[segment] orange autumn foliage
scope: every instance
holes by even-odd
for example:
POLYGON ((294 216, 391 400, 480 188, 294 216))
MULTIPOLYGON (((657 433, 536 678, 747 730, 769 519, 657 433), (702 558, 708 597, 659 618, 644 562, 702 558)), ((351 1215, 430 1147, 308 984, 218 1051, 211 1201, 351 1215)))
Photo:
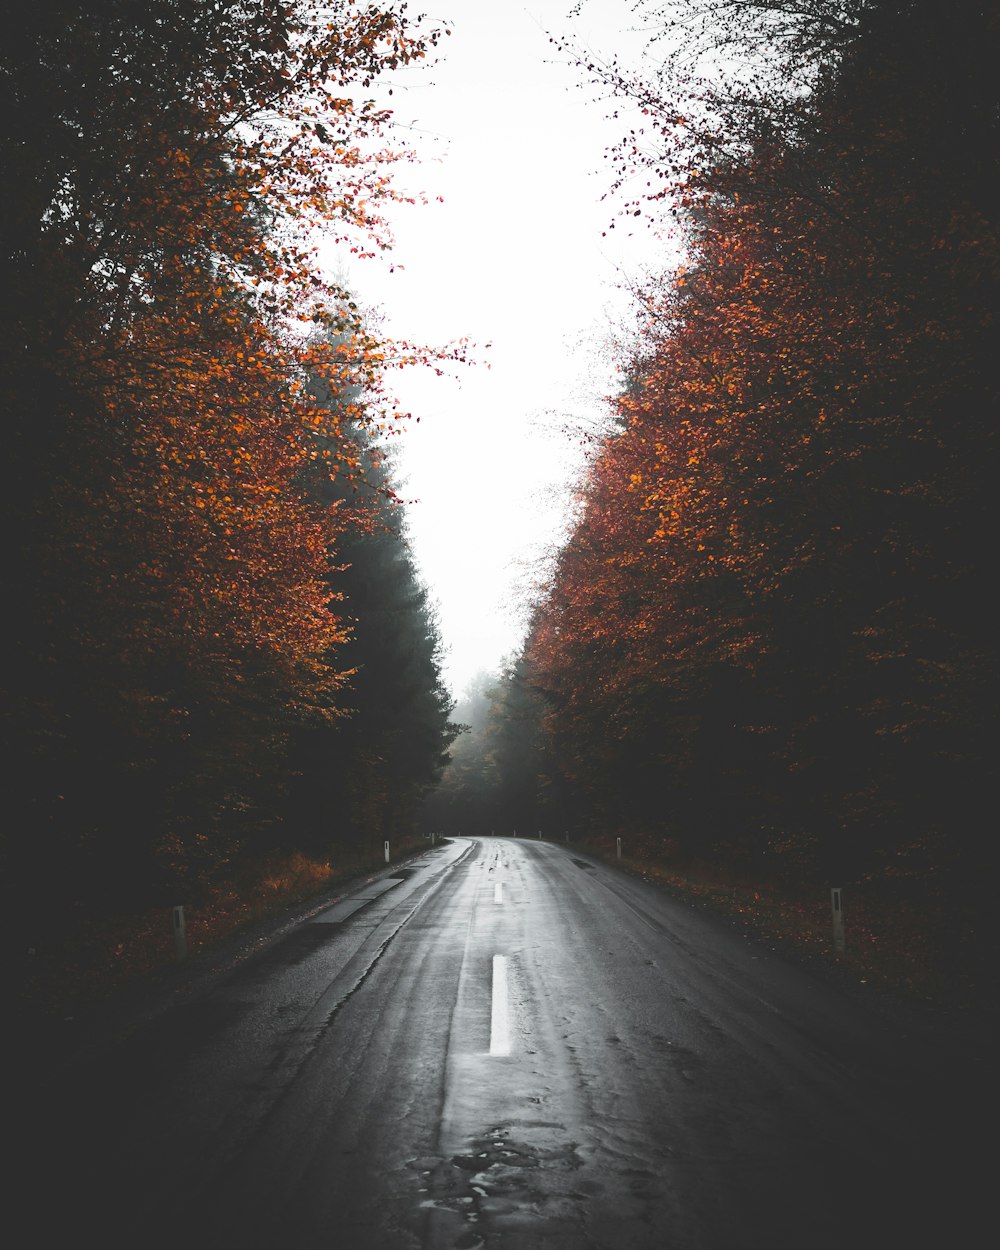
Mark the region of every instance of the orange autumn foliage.
MULTIPOLYGON (((305 370, 320 363, 296 325, 340 325, 344 342, 336 361, 328 352, 322 366, 336 387, 365 385, 370 403, 386 363, 420 358, 415 349, 378 343, 365 332, 345 295, 316 268, 310 235, 321 224, 357 253, 388 244, 379 204, 397 197, 388 174, 405 153, 386 150, 382 136, 389 114, 357 99, 357 90, 382 71, 424 56, 428 43, 391 10, 287 2, 249 33, 243 76, 228 76, 223 57, 207 62, 165 110, 130 116, 103 179, 73 190, 80 202, 58 205, 54 220, 68 227, 58 246, 79 251, 89 268, 77 314, 67 329, 60 365, 94 416, 74 419, 73 441, 102 471, 73 505, 84 526, 74 540, 81 559, 95 566, 95 595, 106 604, 88 644, 184 654, 192 664, 250 653, 297 674, 292 684, 303 696, 327 662, 344 635, 327 583, 331 551, 343 522, 306 495, 300 476, 321 443, 332 472, 351 472, 349 447, 303 387, 305 370), (68 231, 71 206, 86 227, 73 238, 68 231)), ((116 120, 129 88, 128 73, 109 79, 107 106, 116 120)), ((186 5, 167 5, 182 17, 186 5)))
MULTIPOLYGON (((669 76, 651 86, 610 66, 604 81, 642 106, 643 121, 613 153, 620 187, 641 188, 627 212, 680 206, 687 267, 649 279, 638 291, 638 335, 623 353, 617 424, 588 472, 580 520, 539 603, 525 652, 530 680, 547 701, 546 728, 563 776, 573 778, 591 811, 765 872, 784 862, 813 873, 895 880, 907 876, 975 895, 983 851, 971 814, 985 797, 985 755, 995 668, 984 622, 985 520, 995 453, 995 291, 998 230, 981 156, 996 143, 982 48, 995 45, 996 18, 964 4, 929 58, 931 14, 900 25, 893 5, 873 4, 815 61, 800 67, 811 90, 782 93, 771 80, 677 101, 669 76), (966 78, 969 49, 980 59, 983 78, 966 78)), ((738 25, 742 6, 718 3, 738 25)))
POLYGON ((158 0, 32 7, 0 52, 0 102, 7 118, 0 214, 6 225, 0 279, 8 296, 0 331, 0 397, 10 432, 13 486, 3 504, 10 600, 18 604, 8 685, 8 750, 20 780, 12 800, 28 833, 12 851, 11 874, 30 880, 46 857, 55 858, 66 894, 103 879, 111 893, 156 889, 163 874, 223 871, 236 846, 273 839, 290 729, 304 719, 328 721, 342 715, 348 613, 334 584, 338 540, 360 515, 318 492, 315 480, 357 474, 358 454, 346 427, 366 410, 373 420, 391 407, 382 390, 386 369, 438 357, 411 344, 378 342, 349 297, 320 267, 314 248, 318 230, 359 257, 390 245, 383 208, 401 198, 390 175, 407 153, 389 142, 391 114, 368 99, 374 77, 425 57, 439 36, 396 7, 333 1, 158 0), (318 404, 309 382, 319 375, 341 403, 318 404))

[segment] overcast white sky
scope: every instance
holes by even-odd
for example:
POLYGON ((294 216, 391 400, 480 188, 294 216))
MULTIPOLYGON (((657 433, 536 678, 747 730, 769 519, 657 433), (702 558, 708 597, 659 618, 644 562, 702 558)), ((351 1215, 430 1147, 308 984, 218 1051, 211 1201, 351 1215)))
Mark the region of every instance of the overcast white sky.
POLYGON ((479 669, 495 669, 522 639, 524 590, 541 554, 560 540, 570 507, 568 489, 581 464, 580 439, 562 431, 592 426, 613 383, 603 342, 629 303, 617 286, 620 267, 633 274, 644 262, 666 266, 671 258, 644 233, 632 240, 621 223, 604 239, 614 208, 601 198, 611 177, 602 154, 622 132, 548 39, 547 31, 572 33, 589 46, 637 60, 645 39, 631 28, 628 0, 587 0, 578 19, 568 17, 572 0, 532 0, 526 5, 490 5, 481 0, 448 0, 439 16, 453 27, 437 66, 399 78, 391 103, 425 159, 404 173, 404 184, 445 200, 395 214, 395 273, 374 261, 348 267, 347 279, 362 303, 380 308, 384 334, 435 345, 466 336, 479 344, 480 365, 460 370, 457 381, 412 371, 394 384, 403 406, 420 418, 399 441, 414 554, 437 605, 446 653, 445 676, 457 695, 479 669))

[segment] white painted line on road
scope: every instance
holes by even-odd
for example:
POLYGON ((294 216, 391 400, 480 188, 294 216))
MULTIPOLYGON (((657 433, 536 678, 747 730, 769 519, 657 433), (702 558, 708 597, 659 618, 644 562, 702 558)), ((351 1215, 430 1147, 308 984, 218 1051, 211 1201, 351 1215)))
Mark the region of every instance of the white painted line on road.
POLYGON ((503 884, 499 882, 495 883, 494 892, 494 903, 499 904, 503 903, 503 884))
POLYGON ((492 974, 492 998, 490 1054, 500 1056, 510 1054, 510 1043, 507 988, 507 961, 504 955, 494 955, 492 974))

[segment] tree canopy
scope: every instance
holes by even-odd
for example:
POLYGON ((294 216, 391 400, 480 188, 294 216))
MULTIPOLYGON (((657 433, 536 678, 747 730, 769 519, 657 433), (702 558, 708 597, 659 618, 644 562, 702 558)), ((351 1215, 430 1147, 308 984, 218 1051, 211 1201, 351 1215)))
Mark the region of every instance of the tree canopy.
POLYGON ((997 222, 987 188, 996 180, 996 98, 986 59, 996 50, 997 16, 970 2, 943 15, 932 6, 891 3, 641 4, 688 34, 659 75, 643 76, 587 57, 584 68, 618 98, 639 104, 642 120, 611 155, 628 214, 644 214, 664 237, 682 232, 687 261, 640 284, 637 335, 621 349, 622 388, 612 424, 582 483, 582 513, 538 604, 519 670, 544 704, 538 722, 550 766, 570 788, 583 826, 628 829, 676 849, 750 870, 836 881, 908 882, 948 894, 955 907, 983 916, 986 845, 974 815, 986 801, 996 690, 995 650, 990 636, 988 512, 995 466, 997 222), (694 63, 705 50, 747 53, 745 64, 710 80, 694 63), (752 55, 765 37, 771 50, 763 62, 752 55))
MULTIPOLYGON (((390 142, 392 115, 369 99, 374 78, 427 55, 441 34, 397 5, 310 0, 112 0, 98 6, 40 0, 11 25, 0 53, 3 136, 0 373, 10 469, 3 510, 9 619, 5 751, 15 779, 10 797, 21 832, 6 847, 11 874, 70 899, 105 893, 118 904, 178 889, 244 850, 294 840, 284 805, 290 736, 300 724, 343 720, 363 635, 336 571, 348 561, 343 546, 363 522, 342 487, 367 467, 356 423, 393 408, 384 393, 386 369, 430 356, 409 344, 383 342, 370 333, 356 304, 318 264, 313 239, 318 226, 352 253, 367 255, 391 243, 382 209, 397 198, 392 167, 409 156, 390 142), (317 378, 342 401, 333 405, 318 396, 317 378), (340 484, 332 494, 315 489, 317 476, 340 484)), ((420 616, 424 693, 442 710, 430 619, 420 616)), ((444 715, 423 725, 439 755, 447 738, 444 715)))

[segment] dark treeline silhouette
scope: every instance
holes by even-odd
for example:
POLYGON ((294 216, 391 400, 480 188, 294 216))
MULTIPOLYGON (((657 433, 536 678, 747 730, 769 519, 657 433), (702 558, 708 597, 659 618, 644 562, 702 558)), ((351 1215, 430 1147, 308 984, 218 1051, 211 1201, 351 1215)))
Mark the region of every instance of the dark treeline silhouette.
MULTIPOLYGON (((405 514, 398 502, 392 448, 363 422, 349 427, 356 450, 356 475, 331 477, 322 458, 312 475, 311 490, 332 506, 348 509, 352 522, 336 542, 337 565, 330 577, 331 588, 339 597, 351 633, 330 658, 349 672, 346 688, 332 700, 338 716, 301 722, 293 732, 289 755, 294 773, 290 788, 291 822, 305 845, 321 852, 333 841, 350 844, 378 830, 387 840, 416 833, 423 799, 448 760, 447 749, 459 730, 451 721, 452 701, 440 678, 440 639, 427 591, 418 577, 405 532, 405 514)), ((358 401, 351 388, 337 395, 322 378, 312 380, 317 402, 333 410, 358 401)))

